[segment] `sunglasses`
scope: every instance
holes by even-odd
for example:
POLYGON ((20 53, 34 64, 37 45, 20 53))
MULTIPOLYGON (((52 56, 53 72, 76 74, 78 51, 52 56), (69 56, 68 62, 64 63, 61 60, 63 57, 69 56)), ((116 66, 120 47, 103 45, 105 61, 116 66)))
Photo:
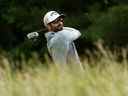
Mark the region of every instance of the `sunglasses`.
POLYGON ((57 24, 59 22, 64 22, 64 19, 62 18, 58 18, 52 22, 50 23, 57 24))

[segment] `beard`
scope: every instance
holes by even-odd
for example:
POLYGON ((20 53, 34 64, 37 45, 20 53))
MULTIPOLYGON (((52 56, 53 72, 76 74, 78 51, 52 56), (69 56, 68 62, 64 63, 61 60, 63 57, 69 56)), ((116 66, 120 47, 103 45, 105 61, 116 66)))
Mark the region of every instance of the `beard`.
POLYGON ((58 26, 55 28, 55 32, 63 30, 63 26, 61 24, 60 26, 58 26))

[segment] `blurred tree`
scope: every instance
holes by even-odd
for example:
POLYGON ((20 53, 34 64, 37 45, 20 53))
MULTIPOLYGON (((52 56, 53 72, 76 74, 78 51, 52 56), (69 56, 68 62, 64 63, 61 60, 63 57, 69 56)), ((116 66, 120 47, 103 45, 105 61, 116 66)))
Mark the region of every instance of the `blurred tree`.
POLYGON ((128 4, 128 0, 110 0, 119 4, 128 4))
POLYGON ((93 41, 95 41, 99 39, 101 39, 105 40, 106 44, 113 46, 117 45, 120 46, 126 46, 128 41, 128 31, 127 33, 128 29, 128 21, 127 23, 128 19, 128 7, 126 6, 115 6, 117 7, 113 7, 108 10, 108 12, 104 13, 98 13, 100 14, 96 16, 98 17, 89 16, 94 18, 92 19, 93 18, 89 18, 92 20, 93 24, 88 28, 88 32, 87 33, 88 37, 90 36, 93 41))
MULTIPOLYGON (((24 44, 26 36, 27 33, 43 28, 41 18, 48 10, 56 10, 60 12, 62 12, 68 15, 65 20, 65 24, 69 26, 74 27, 78 29, 83 31, 83 33, 84 33, 86 28, 88 28, 92 23, 93 25, 97 22, 100 22, 94 19, 95 18, 99 18, 99 13, 105 12, 109 7, 114 5, 115 4, 120 2, 117 2, 122 0, 119 0, 75 0, 26 0, 0 0, 0 19, 1 17, 0 24, 0 47, 7 50, 8 51, 16 49, 20 48, 21 49, 25 49, 20 47, 26 46, 26 44, 24 44), (88 14, 89 12, 89 16, 88 14), (91 16, 90 14, 91 12, 91 16)), ((80 44, 82 45, 85 42, 84 37, 86 34, 83 34, 82 40, 84 41, 80 44)), ((125 1, 127 0, 123 0, 122 2, 125 1)), ((91 30, 94 28, 91 27, 89 28, 92 28, 91 30)), ((45 43, 45 41, 41 42, 44 43, 45 43)), ((28 46, 31 47, 33 46, 28 46)))

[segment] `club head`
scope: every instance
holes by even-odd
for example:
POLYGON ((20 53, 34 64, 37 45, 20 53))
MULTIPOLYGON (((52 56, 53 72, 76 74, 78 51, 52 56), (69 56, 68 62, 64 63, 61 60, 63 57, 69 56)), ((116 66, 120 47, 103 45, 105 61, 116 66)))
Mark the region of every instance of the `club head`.
POLYGON ((28 39, 36 38, 40 35, 39 34, 38 32, 30 32, 32 33, 28 33, 27 36, 28 39))

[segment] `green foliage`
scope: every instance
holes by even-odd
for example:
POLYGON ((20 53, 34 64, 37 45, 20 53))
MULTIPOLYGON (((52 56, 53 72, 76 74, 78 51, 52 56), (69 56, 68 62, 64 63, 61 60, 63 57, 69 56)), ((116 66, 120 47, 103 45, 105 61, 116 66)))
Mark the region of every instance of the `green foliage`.
MULTIPOLYGON (((110 36, 115 36, 114 34, 119 34, 121 37, 120 33, 126 34, 123 36, 128 36, 126 35, 127 27, 127 7, 121 6, 118 8, 113 7, 106 12, 106 11, 109 7, 113 5, 113 1, 114 2, 120 3, 119 0, 26 0, 0 0, 0 19, 1 17, 0 23, 0 27, 1 31, 0 36, 0 47, 9 51, 17 55, 23 52, 24 53, 25 53, 27 57, 29 52, 33 52, 33 45, 29 44, 24 44, 26 41, 26 34, 33 31, 42 29, 44 27, 42 21, 42 17, 47 11, 52 10, 57 10, 57 11, 65 13, 67 15, 65 19, 65 25, 68 26, 73 27, 81 31, 82 33, 81 41, 77 43, 79 44, 80 42, 80 47, 86 46, 87 48, 87 44, 84 43, 92 38, 94 42, 97 39, 101 38, 101 37, 105 39, 107 43, 115 42, 117 43, 116 39, 112 40, 110 38, 114 39, 110 36), (123 14, 120 17, 116 14, 123 14), (119 31, 117 33, 113 33, 117 31, 119 31), (18 50, 18 52, 16 51, 14 50, 18 50)), ((122 35, 121 39, 117 38, 120 40, 119 43, 121 42, 126 43, 128 39, 125 39, 122 35), (126 40, 121 40, 122 38, 126 40)), ((43 40, 40 44, 42 43, 42 50, 46 50, 44 45, 47 43, 43 40)), ((40 48, 35 43, 34 49, 36 45, 36 47, 40 48)), ((125 1, 127 0, 124 0, 121 2, 125 1)), ((113 37, 116 38, 118 37, 113 37)))
POLYGON ((113 2, 117 2, 119 4, 128 4, 128 1, 126 0, 112 0, 113 2))
POLYGON ((42 12, 43 11, 37 8, 39 7, 35 7, 27 9, 28 8, 14 6, 10 6, 10 7, 7 12, 8 13, 2 14, 2 18, 5 22, 6 21, 7 24, 15 24, 16 26, 16 28, 20 29, 22 31, 28 31, 32 30, 37 29, 41 26, 39 26, 40 24, 40 19, 42 12))
POLYGON ((89 26, 90 22, 86 14, 82 14, 82 13, 78 15, 74 14, 71 16, 66 16, 65 19, 65 26, 68 26, 76 28, 80 30, 85 29, 89 26))
POLYGON ((52 9, 52 10, 56 9, 61 8, 62 4, 63 6, 64 0, 46 0, 46 5, 48 9, 52 9))
POLYGON ((128 22, 127 23, 128 19, 128 7, 126 6, 118 6, 110 8, 107 12, 97 14, 100 15, 95 17, 94 18, 94 14, 92 19, 90 15, 90 20, 92 20, 92 24, 88 29, 88 30, 87 34, 89 38, 90 38, 94 41, 98 39, 102 39, 106 41, 105 42, 111 45, 114 44, 122 46, 120 45, 126 45, 128 40, 128 34, 127 30, 128 32, 128 26, 127 28, 128 22))

